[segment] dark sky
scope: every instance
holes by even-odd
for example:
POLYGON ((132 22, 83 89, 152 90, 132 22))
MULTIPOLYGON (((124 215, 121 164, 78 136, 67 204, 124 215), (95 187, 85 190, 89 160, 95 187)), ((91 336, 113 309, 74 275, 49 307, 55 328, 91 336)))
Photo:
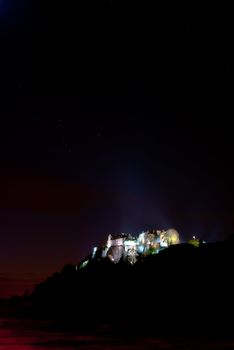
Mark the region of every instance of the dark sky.
POLYGON ((90 252, 93 246, 102 244, 109 233, 125 233, 137 234, 143 230, 154 228, 159 229, 176 228, 184 240, 195 234, 209 241, 225 239, 233 230, 233 111, 233 21, 230 8, 208 7, 154 6, 136 2, 102 1, 75 1, 70 4, 56 2, 1 0, 0 5, 0 235, 0 297, 21 293, 68 263, 77 263, 90 252))

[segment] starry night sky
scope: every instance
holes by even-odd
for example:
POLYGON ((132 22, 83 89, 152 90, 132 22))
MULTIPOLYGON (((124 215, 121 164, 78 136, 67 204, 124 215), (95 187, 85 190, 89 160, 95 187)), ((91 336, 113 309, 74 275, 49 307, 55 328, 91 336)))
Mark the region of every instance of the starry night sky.
POLYGON ((34 1, 0 0, 0 168, 0 297, 22 293, 68 263, 77 263, 90 252, 93 246, 103 244, 108 234, 124 232, 134 234, 153 228, 159 229, 176 228, 184 240, 195 234, 209 241, 225 239, 233 230, 233 109, 233 24, 229 8, 209 8, 154 6, 114 1, 88 1, 71 4, 50 1, 49 5, 38 0, 34 1))

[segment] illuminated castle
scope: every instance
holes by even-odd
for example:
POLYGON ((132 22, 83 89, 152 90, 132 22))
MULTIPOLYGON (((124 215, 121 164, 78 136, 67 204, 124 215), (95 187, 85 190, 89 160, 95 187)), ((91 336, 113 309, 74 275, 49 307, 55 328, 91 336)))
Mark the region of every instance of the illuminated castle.
MULTIPOLYGON (((90 258, 93 259, 98 258, 100 259, 105 258, 109 258, 115 265, 122 260, 128 262, 132 265, 136 263, 140 256, 146 256, 152 254, 157 254, 161 250, 166 248, 171 245, 178 244, 180 243, 180 240, 178 231, 172 228, 167 230, 160 230, 144 231, 137 236, 139 237, 134 237, 129 234, 125 234, 113 235, 109 234, 106 243, 102 248, 94 247, 92 254, 90 258)), ((80 267, 87 265, 90 259, 86 259, 81 263, 80 267)))

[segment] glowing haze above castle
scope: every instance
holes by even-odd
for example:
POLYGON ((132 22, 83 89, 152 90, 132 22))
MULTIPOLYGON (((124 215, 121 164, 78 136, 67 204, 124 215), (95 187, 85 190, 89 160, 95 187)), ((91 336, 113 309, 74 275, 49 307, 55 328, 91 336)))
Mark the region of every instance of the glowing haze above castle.
POLYGON ((160 230, 144 231, 135 237, 129 234, 125 234, 113 235, 109 234, 106 243, 103 247, 94 247, 93 251, 91 256, 83 261, 80 266, 81 268, 88 264, 90 259, 101 259, 107 258, 115 264, 116 264, 122 260, 134 265, 140 257, 152 254, 157 254, 161 250, 166 248, 172 245, 180 243, 180 239, 178 231, 173 228, 171 228, 167 230, 160 230))

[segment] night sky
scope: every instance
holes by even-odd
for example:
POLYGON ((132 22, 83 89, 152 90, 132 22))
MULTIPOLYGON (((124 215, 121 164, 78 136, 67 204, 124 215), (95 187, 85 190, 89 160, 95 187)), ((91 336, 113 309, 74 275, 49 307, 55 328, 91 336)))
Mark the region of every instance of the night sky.
POLYGON ((91 252, 93 246, 104 244, 109 233, 124 233, 139 234, 142 230, 176 228, 184 241, 195 235, 209 241, 222 240, 233 232, 233 193, 233 149, 234 143, 232 122, 234 109, 233 90, 233 20, 230 8, 179 7, 143 5, 136 2, 104 1, 76 1, 72 3, 51 1, 1 0, 0 5, 0 252, 0 297, 23 293, 68 263, 75 264, 91 252))

